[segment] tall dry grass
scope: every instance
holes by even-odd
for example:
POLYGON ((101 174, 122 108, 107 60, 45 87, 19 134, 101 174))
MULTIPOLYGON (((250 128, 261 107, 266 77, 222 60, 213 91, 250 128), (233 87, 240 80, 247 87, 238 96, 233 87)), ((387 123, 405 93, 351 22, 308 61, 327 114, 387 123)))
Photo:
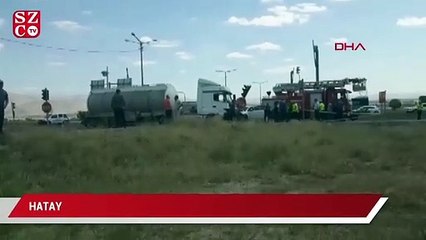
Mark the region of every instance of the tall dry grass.
POLYGON ((169 193, 206 192, 235 193, 255 192, 266 193, 306 192, 380 192, 391 198, 371 226, 109 226, 0 226, 0 239, 31 239, 36 237, 42 239, 210 239, 426 239, 426 207, 426 166, 425 162, 426 126, 418 124, 392 127, 343 124, 330 125, 318 123, 263 124, 259 123, 228 123, 217 120, 187 120, 169 125, 160 126, 154 125, 125 129, 108 129, 86 130, 73 127, 57 128, 21 124, 8 126, 6 135, 0 138, 0 196, 19 196, 25 193, 49 192, 138 193, 169 193))

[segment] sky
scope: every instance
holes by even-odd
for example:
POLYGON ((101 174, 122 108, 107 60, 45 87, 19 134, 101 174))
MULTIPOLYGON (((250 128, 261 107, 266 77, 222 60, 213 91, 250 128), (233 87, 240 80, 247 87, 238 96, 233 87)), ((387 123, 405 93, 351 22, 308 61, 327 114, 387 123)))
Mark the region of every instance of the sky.
MULTIPOLYGON (((158 39, 157 43, 146 46, 144 53, 145 84, 169 83, 175 86, 177 90, 185 92, 189 99, 195 99, 198 78, 208 79, 224 84, 224 75, 215 70, 238 69, 228 75, 228 85, 234 93, 240 94, 242 85, 267 81, 262 88, 262 93, 272 89, 275 84, 289 82, 289 71, 295 66, 301 66, 301 77, 308 81, 314 81, 315 75, 312 48, 312 39, 320 47, 320 76, 321 80, 360 77, 368 79, 368 94, 374 96, 385 89, 392 94, 426 94, 426 49, 424 45, 426 37, 426 0, 391 1, 387 0, 321 0, 317 1, 301 0, 187 0, 183 1, 153 0, 102 1, 86 0, 67 1, 63 0, 18 0, 14 1, 2 1, 0 11, 0 37, 18 41, 10 42, 0 39, 0 77, 5 83, 5 90, 21 94, 41 94, 41 89, 47 87, 53 96, 88 95, 90 80, 102 79, 101 73, 108 65, 110 72, 110 80, 126 77, 126 66, 135 84, 140 84, 140 59, 136 44, 125 42, 124 39, 132 39, 131 31, 144 40, 158 39), (42 15, 42 27, 40 36, 35 39, 16 39, 12 32, 12 15, 17 10, 40 10, 42 15), (333 42, 345 42, 352 43, 362 43, 366 51, 335 51, 333 42), (41 45, 41 47, 23 45, 22 42, 41 45), (55 48, 74 49, 78 51, 63 51, 55 48)), ((259 95, 259 86, 255 84, 248 98, 256 99, 259 95)))

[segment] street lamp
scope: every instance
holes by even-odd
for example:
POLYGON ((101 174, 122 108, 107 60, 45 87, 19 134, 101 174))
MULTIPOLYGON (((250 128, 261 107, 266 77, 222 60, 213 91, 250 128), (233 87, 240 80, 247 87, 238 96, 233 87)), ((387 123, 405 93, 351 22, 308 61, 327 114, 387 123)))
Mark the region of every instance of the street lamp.
POLYGON ((139 45, 140 54, 141 68, 141 86, 144 86, 144 69, 143 71, 144 66, 143 57, 143 53, 144 45, 148 45, 152 42, 157 42, 156 38, 149 41, 143 41, 136 36, 135 33, 132 32, 131 35, 137 40, 135 41, 127 39, 125 39, 125 42, 134 43, 139 45))
POLYGON ((216 70, 216 72, 220 73, 224 73, 225 77, 225 87, 227 87, 227 74, 233 72, 237 71, 237 69, 232 69, 228 70, 216 70))
POLYGON ((297 66, 296 71, 297 75, 298 73, 299 79, 299 83, 301 79, 300 75, 301 71, 301 67, 299 66, 297 66))
POLYGON ((262 85, 268 82, 269 81, 265 81, 263 82, 253 82, 253 84, 258 84, 259 86, 260 103, 261 106, 262 104, 262 85))

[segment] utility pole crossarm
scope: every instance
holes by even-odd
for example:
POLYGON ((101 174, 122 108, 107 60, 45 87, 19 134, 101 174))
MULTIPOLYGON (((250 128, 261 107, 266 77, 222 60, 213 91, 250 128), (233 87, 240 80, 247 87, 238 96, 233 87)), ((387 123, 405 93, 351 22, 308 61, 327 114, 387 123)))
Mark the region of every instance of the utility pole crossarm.
POLYGON ((138 44, 140 43, 133 40, 125 39, 125 42, 138 44))
POLYGON ((216 70, 217 73, 224 73, 225 79, 225 87, 227 87, 227 74, 233 72, 237 71, 237 69, 229 69, 227 70, 216 70))

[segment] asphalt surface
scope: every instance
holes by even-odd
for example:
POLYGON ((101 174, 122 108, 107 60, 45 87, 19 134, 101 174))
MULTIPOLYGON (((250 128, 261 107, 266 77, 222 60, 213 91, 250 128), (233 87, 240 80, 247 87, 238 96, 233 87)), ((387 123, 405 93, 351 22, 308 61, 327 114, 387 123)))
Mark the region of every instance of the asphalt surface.
POLYGON ((415 124, 416 123, 426 123, 426 119, 421 120, 411 119, 394 119, 390 120, 361 120, 349 121, 345 121, 343 122, 349 123, 364 124, 381 123, 391 123, 411 123, 415 124))
MULTIPOLYGON (((336 124, 387 124, 391 125, 410 124, 426 124, 426 119, 421 120, 413 119, 383 119, 361 120, 351 120, 347 119, 345 120, 332 120, 328 121, 326 120, 322 121, 325 123, 336 124)), ((81 129, 88 129, 81 125, 81 121, 71 120, 68 125, 73 127, 77 126, 81 129)), ((200 117, 198 116, 184 116, 181 118, 188 119, 200 119, 200 117)), ((303 120, 299 123, 308 122, 314 122, 314 120, 303 120)), ((249 122, 253 122, 255 121, 259 122, 263 120, 259 119, 254 119, 256 120, 249 120, 249 122)), ((140 126, 145 124, 136 124, 136 126, 127 126, 130 128, 140 126)), ((57 127, 61 128, 65 126, 51 126, 53 127, 57 127)), ((292 122, 299 122, 296 120, 292 120, 292 122)), ((151 124, 154 125, 158 125, 156 124, 151 124)))

